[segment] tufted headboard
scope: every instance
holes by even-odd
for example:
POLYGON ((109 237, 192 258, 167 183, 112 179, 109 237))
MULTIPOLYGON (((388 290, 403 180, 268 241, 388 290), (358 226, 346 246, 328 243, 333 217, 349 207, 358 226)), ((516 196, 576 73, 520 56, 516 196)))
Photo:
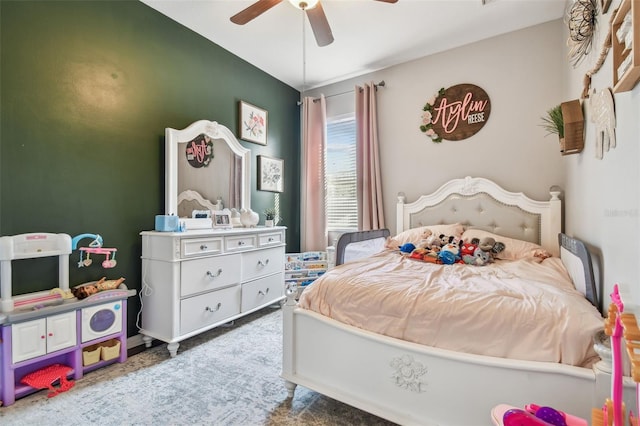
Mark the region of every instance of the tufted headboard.
POLYGON ((460 223, 468 227, 483 229, 507 237, 538 243, 555 256, 559 254, 558 235, 561 231, 561 212, 562 204, 559 191, 550 191, 550 201, 536 201, 523 194, 506 191, 494 182, 484 178, 466 177, 450 180, 433 193, 421 196, 414 202, 406 204, 404 194, 398 194, 397 213, 397 233, 420 226, 450 223, 460 223))
POLYGON ((209 211, 217 210, 217 207, 208 200, 201 196, 197 191, 191 190, 185 190, 179 194, 177 202, 178 208, 177 212, 179 217, 184 217, 191 218, 193 210, 211 210, 209 211))

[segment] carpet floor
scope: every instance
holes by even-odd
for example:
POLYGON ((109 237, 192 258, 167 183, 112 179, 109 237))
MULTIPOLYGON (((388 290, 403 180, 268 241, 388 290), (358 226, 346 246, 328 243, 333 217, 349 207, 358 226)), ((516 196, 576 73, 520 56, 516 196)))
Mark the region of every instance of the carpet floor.
POLYGON ((388 426, 394 424, 299 386, 293 399, 288 398, 284 382, 280 377, 282 353, 282 309, 269 307, 235 321, 234 325, 220 327, 181 342, 177 357, 171 358, 163 343, 129 357, 126 363, 116 363, 86 374, 82 379, 77 380, 73 388, 52 398, 47 398, 47 391, 41 391, 17 400, 15 404, 0 408, 0 425, 178 425, 347 425, 388 426))

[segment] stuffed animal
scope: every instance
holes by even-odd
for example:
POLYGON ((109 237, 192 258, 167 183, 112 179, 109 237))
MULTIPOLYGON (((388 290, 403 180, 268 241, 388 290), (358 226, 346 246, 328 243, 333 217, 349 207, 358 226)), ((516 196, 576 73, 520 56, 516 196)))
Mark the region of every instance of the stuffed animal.
POLYGON ((506 247, 504 243, 500 242, 496 242, 493 247, 492 249, 492 253, 495 255, 496 255, 505 250, 506 247))
POLYGON ((460 247, 460 256, 464 258, 464 256, 473 256, 475 251, 478 247, 478 244, 473 242, 466 242, 462 241, 460 247))
POLYGON ((432 234, 423 241, 426 245, 425 247, 431 251, 437 253, 440 249, 442 244, 440 238, 434 234, 432 234))
POLYGON ((427 229, 421 236, 421 238, 417 243, 415 248, 419 248, 430 249, 434 239, 433 234, 431 230, 427 229))
POLYGON ((440 252, 447 251, 448 251, 455 255, 455 256, 459 256, 460 252, 460 249, 457 243, 447 243, 447 244, 441 247, 440 252))
POLYGON ((408 253, 410 254, 416 248, 414 244, 412 243, 406 243, 401 246, 400 247, 400 251, 403 253, 408 253))
POLYGON ((445 264, 452 264, 461 261, 460 250, 459 244, 463 241, 459 240, 456 241, 455 237, 451 236, 448 243, 442 246, 438 254, 438 258, 445 264))
POLYGON ((415 259, 423 260, 423 257, 426 255, 427 249, 423 248, 416 248, 410 253, 409 257, 415 259))
POLYGON ((472 264, 478 266, 483 266, 488 264, 492 262, 494 260, 493 259, 490 253, 479 248, 474 252, 473 259, 473 260, 472 264))
POLYGON ((441 234, 439 235, 440 245, 443 246, 451 242, 454 237, 452 236, 448 236, 444 234, 441 234))
POLYGON ((449 265, 454 264, 458 260, 458 256, 451 251, 442 249, 438 254, 438 260, 443 264, 449 265))
MULTIPOLYGON (((413 244, 417 247, 425 247, 430 243, 432 236, 432 230, 426 229, 417 241, 412 241, 406 242, 413 244)), ((388 237, 385 241, 385 248, 394 250, 397 249, 402 249, 403 244, 401 244, 399 240, 394 237, 388 237)))
POLYGON ((496 242, 494 238, 490 237, 485 237, 480 240, 479 239, 478 247, 484 251, 491 251, 496 242))
POLYGON ((503 251, 505 248, 505 244, 501 242, 496 242, 494 238, 490 237, 485 237, 480 240, 478 245, 478 249, 488 254, 489 260, 487 263, 489 263, 493 261, 496 255, 503 251))

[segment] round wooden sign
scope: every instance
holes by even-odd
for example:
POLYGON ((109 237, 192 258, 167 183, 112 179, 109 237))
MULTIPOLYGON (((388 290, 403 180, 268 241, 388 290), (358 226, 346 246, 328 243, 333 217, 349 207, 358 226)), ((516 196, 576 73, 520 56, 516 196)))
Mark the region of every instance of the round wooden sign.
POLYGON ((213 143, 211 139, 204 134, 200 134, 195 138, 187 143, 185 149, 186 159, 191 166, 195 168, 199 168, 207 166, 213 158, 213 143))
POLYGON ((446 89, 442 88, 423 108, 422 124, 419 129, 435 142, 440 142, 444 140, 458 141, 472 136, 482 129, 488 120, 491 110, 491 104, 488 94, 481 88, 472 84, 459 84, 446 89))

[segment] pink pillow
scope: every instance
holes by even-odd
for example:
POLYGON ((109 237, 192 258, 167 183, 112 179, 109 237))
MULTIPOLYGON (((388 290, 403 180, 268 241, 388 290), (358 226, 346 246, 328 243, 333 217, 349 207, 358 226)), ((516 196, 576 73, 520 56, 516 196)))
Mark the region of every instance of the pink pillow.
POLYGON ((464 230, 464 226, 458 222, 454 224, 447 224, 423 226, 407 230, 387 239, 386 247, 391 248, 396 248, 410 242, 415 244, 424 238, 424 234, 426 230, 430 230, 434 235, 438 236, 442 234, 459 238, 463 235, 464 230))
POLYGON ((496 242, 501 242, 505 244, 505 249, 494 257, 498 259, 513 260, 529 257, 547 258, 552 256, 543 247, 535 243, 503 236, 479 229, 467 229, 462 236, 462 240, 469 241, 473 238, 477 238, 481 239, 485 237, 490 237, 494 238, 496 242))

